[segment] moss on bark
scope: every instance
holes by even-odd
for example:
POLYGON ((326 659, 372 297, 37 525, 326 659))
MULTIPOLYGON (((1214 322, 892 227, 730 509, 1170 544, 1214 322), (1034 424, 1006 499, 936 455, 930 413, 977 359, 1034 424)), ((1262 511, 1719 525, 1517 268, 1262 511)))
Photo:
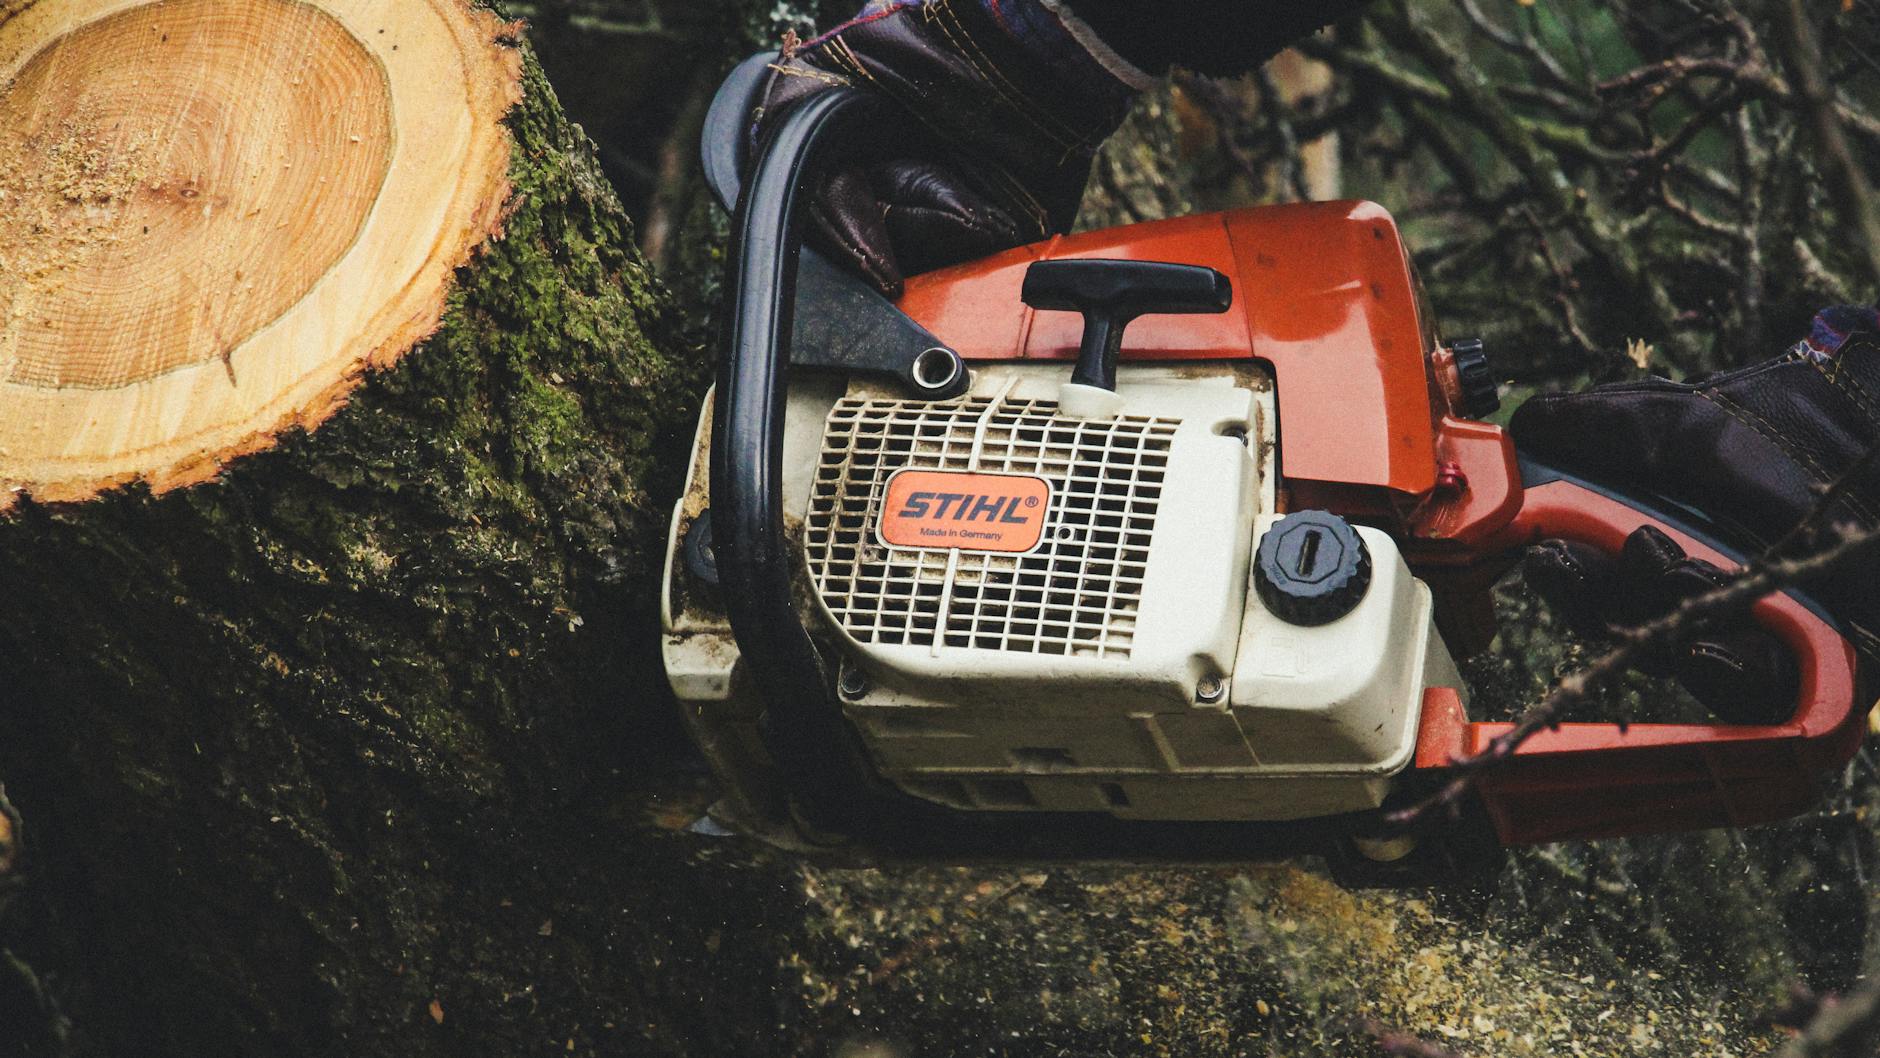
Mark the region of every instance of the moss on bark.
POLYGON ((459 903, 486 882, 527 899, 529 867, 512 860, 621 764, 645 717, 663 715, 649 625, 665 513, 654 499, 677 468, 663 462, 698 384, 700 358, 678 340, 670 301, 633 249, 629 221, 531 58, 524 101, 512 112, 514 203, 502 237, 460 274, 442 327, 394 368, 370 380, 329 424, 231 468, 220 481, 155 498, 135 489, 66 509, 25 508, 0 527, 0 675, 0 773, 36 836, 22 867, 34 881, 13 914, 9 945, 58 987, 88 1050, 98 1053, 341 1053, 374 1036, 392 1053, 422 1053, 427 1003, 457 974, 527 987, 523 968, 450 958, 491 940, 452 929, 498 907, 459 903))

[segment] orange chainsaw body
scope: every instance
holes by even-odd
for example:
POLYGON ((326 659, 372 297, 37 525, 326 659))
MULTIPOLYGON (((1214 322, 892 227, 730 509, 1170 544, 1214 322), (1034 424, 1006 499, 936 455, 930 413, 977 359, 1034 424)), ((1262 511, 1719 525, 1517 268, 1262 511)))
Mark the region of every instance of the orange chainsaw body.
MULTIPOLYGON (((1501 428, 1459 415, 1399 231, 1388 212, 1373 203, 1345 201, 1267 207, 1195 216, 1060 237, 909 279, 899 308, 971 360, 1075 359, 1081 331, 1077 316, 1023 306, 1019 292, 1028 266, 1044 259, 1105 258, 1207 265, 1233 278, 1232 309, 1218 315, 1144 316, 1128 330, 1121 353, 1124 361, 1256 358, 1273 372, 1277 394, 1281 509, 1322 508, 1389 531, 1437 593, 1446 633, 1460 650, 1483 646, 1492 632, 1487 590, 1528 543, 1563 535, 1615 552, 1632 529, 1661 519, 1602 489, 1564 477, 1525 486, 1514 446, 1501 428)), ((1814 801, 1818 776, 1845 761, 1858 745, 1864 716, 1855 706, 1855 652, 1825 620, 1793 597, 1774 594, 1757 604, 1754 616, 1794 651, 1801 665, 1801 699, 1790 721, 1768 726, 1568 723, 1527 741, 1480 786, 1502 842, 1526 843, 1765 822, 1793 815, 1814 801)), ((1453 692, 1437 689, 1426 697, 1415 767, 1434 770, 1484 748, 1510 725, 1468 720, 1453 692)), ((1729 567, 1734 562, 1707 541, 1674 525, 1661 525, 1691 553, 1729 567)))

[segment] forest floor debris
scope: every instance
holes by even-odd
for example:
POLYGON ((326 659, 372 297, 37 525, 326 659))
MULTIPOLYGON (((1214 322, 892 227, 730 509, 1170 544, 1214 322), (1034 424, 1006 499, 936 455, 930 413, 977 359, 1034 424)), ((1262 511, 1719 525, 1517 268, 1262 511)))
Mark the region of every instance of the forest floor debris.
POLYGON ((1609 976, 1555 944, 1507 940, 1500 916, 1460 906, 1458 898, 1406 892, 1343 890, 1304 864, 1230 869, 903 867, 864 870, 800 867, 806 937, 787 959, 800 1002, 846 1019, 867 1043, 909 1058, 962 1053, 1051 1053, 1055 1046, 1150 1055, 1351 1055, 1376 1053, 1359 1025, 1365 1021, 1431 1039, 1466 1055, 1663 1055, 1744 1058, 1772 1051, 1782 1033, 1756 1025, 1759 1008, 1715 1003, 1719 983, 1692 966, 1689 980, 1643 967, 1627 978, 1609 976))

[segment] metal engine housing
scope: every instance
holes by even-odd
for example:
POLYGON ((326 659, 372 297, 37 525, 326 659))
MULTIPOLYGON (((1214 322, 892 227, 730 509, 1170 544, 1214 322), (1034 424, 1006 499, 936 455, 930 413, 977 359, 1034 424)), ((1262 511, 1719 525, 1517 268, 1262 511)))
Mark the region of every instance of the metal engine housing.
MULTIPOLYGON (((1378 571, 1356 611, 1322 628, 1293 628, 1265 611, 1249 584, 1256 535, 1276 518, 1276 425, 1271 377, 1253 363, 1123 364, 1116 414, 1081 418, 1060 407, 1061 364, 979 364, 967 393, 946 401, 922 401, 876 384, 807 376, 792 383, 785 437, 785 523, 800 564, 799 603, 838 676, 835 696, 880 774, 913 795, 966 810, 1103 812, 1131 819, 1288 819, 1375 807, 1413 753, 1423 688, 1461 684, 1431 624, 1429 591, 1411 576, 1387 534, 1360 528, 1378 571), (899 472, 964 483, 950 530, 926 529, 938 539, 884 535, 892 480, 899 472), (972 485, 1019 479, 1042 524, 1016 551, 987 530, 1004 500, 972 485)), ((757 701, 740 683, 736 645, 708 586, 682 560, 685 538, 706 509, 709 411, 701 424, 688 490, 673 518, 666 596, 666 666, 697 738, 743 810, 760 812, 781 785, 756 733, 757 701)))

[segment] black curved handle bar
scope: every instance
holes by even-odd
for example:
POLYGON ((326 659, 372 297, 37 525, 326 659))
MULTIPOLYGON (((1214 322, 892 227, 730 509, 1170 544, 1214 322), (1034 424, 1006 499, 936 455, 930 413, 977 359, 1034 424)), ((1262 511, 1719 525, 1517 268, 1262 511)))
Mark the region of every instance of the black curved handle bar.
POLYGON ((804 211, 796 195, 833 141, 887 119, 883 101, 841 88, 819 92, 800 103, 771 133, 744 181, 734 216, 727 291, 730 313, 717 383, 711 446, 710 509, 718 570, 727 613, 748 674, 767 705, 759 725, 767 747, 799 793, 809 822, 819 829, 853 832, 867 828, 867 818, 885 800, 900 801, 903 812, 924 804, 886 785, 857 763, 865 759, 859 739, 833 704, 829 675, 792 599, 792 559, 783 519, 782 480, 783 432, 804 211))

